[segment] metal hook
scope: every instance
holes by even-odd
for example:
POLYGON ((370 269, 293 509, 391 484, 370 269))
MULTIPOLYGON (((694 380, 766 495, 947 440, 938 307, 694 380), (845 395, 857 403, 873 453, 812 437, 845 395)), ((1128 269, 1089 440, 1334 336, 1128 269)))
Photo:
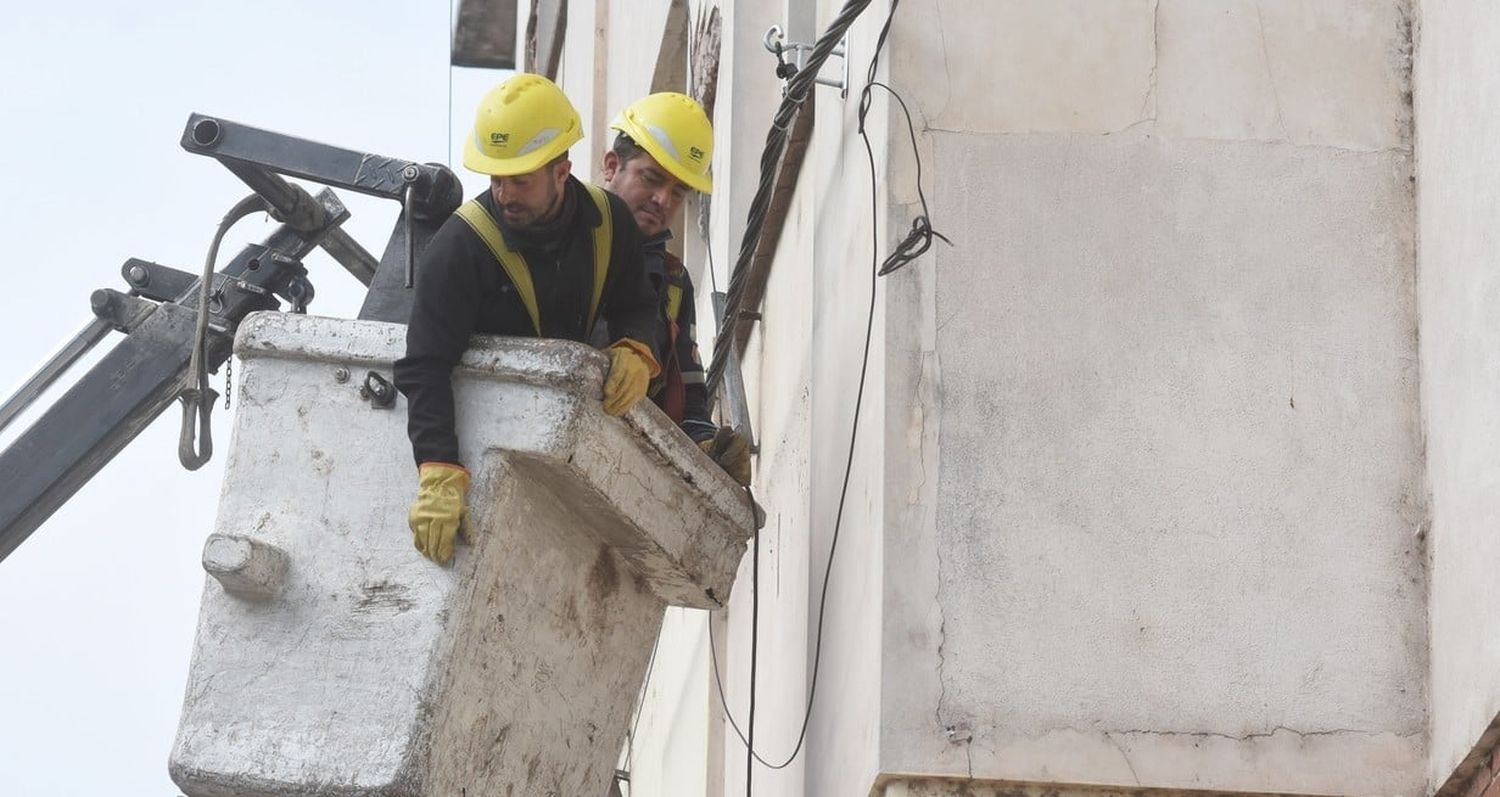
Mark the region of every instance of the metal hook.
POLYGON ((779 54, 781 49, 781 43, 784 39, 785 32, 779 25, 773 24, 767 31, 763 37, 763 46, 770 52, 779 54))
POLYGON ((200 387, 185 388, 179 394, 183 412, 180 430, 178 451, 180 463, 189 471, 195 471, 211 460, 213 449, 211 426, 211 413, 219 394, 205 385, 200 387), (197 415, 197 440, 195 446, 194 433, 194 415, 197 415))
POLYGON ((390 381, 377 372, 372 370, 367 372, 364 383, 359 389, 360 397, 369 401, 372 409, 387 409, 394 405, 397 391, 390 381))
POLYGON ((402 178, 406 182, 402 197, 404 230, 406 249, 405 288, 412 288, 414 284, 414 240, 413 217, 414 209, 413 192, 420 172, 415 165, 409 165, 402 171, 402 178))
MULTIPOLYGON (((776 55, 778 62, 777 75, 783 79, 784 84, 794 76, 805 68, 807 55, 815 49, 815 45, 798 42, 787 41, 785 30, 779 25, 773 24, 763 37, 762 43, 766 50, 776 55), (784 52, 789 50, 794 54, 790 63, 784 59, 784 52)), ((829 57, 836 57, 842 59, 842 74, 838 79, 826 78, 820 75, 815 76, 815 83, 840 89, 840 98, 847 98, 849 81, 849 47, 847 34, 828 53, 829 57)), ((800 103, 806 96, 795 99, 800 103)), ((784 85, 783 92, 788 88, 784 85)))

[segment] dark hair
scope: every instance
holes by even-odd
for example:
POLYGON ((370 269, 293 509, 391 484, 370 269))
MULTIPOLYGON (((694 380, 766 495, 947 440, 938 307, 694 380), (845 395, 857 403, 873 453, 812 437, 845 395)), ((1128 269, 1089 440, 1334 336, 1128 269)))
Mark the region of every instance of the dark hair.
POLYGON ((552 166, 569 159, 569 152, 565 150, 557 156, 546 163, 545 166, 552 166))
POLYGON ((619 157, 622 166, 636 158, 647 154, 646 150, 627 134, 620 132, 616 137, 612 146, 612 151, 619 157))

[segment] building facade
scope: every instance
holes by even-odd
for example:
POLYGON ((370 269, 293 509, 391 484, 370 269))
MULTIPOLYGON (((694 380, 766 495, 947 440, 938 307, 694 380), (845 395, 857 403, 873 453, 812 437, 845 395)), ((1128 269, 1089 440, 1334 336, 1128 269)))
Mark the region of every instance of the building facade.
MULTIPOLYGON (((1500 696, 1500 619, 1494 611, 1500 415, 1492 399, 1500 385, 1500 294, 1490 261, 1499 250, 1500 162, 1487 148, 1500 121, 1500 15, 1475 0, 902 0, 873 73, 909 106, 916 136, 890 93, 875 88, 866 126, 873 152, 860 140, 859 99, 891 2, 876 0, 853 23, 843 52, 820 72, 848 87, 816 86, 780 170, 772 231, 756 248, 757 317, 744 321, 744 373, 758 452, 753 490, 768 518, 725 613, 669 610, 627 757, 631 795, 745 794, 746 753, 720 702, 742 730, 748 723, 752 598, 759 591, 754 747, 774 765, 797 749, 816 659, 817 692, 799 754, 785 768, 753 767, 756 795, 911 795, 1067 793, 1090 789, 1331 794, 1457 794, 1485 788, 1500 696), (925 211, 947 239, 887 277, 872 271, 925 211), (857 417, 867 320, 873 331, 857 417)), ((762 148, 783 87, 765 37, 775 24, 789 41, 812 43, 846 4, 835 0, 539 0, 517 5, 520 66, 554 73, 583 113, 587 132, 574 167, 595 173, 614 112, 647 91, 677 89, 710 101, 717 133, 713 200, 691 206, 677 240, 700 288, 699 319, 712 318, 709 290, 727 285, 760 176, 762 148)))

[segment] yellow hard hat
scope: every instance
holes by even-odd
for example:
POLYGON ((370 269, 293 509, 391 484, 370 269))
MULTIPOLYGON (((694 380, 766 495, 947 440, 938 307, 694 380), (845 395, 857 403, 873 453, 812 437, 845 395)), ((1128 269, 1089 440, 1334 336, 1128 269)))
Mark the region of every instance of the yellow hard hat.
POLYGON ((626 107, 610 126, 629 136, 671 174, 691 188, 704 193, 712 193, 712 179, 709 173, 713 147, 712 126, 702 106, 688 95, 672 92, 650 94, 626 107))
POLYGON ((479 105, 472 135, 465 144, 463 163, 471 171, 494 176, 509 176, 533 172, 568 150, 570 146, 583 138, 581 118, 560 87, 541 75, 522 72, 503 82, 487 93, 479 105))

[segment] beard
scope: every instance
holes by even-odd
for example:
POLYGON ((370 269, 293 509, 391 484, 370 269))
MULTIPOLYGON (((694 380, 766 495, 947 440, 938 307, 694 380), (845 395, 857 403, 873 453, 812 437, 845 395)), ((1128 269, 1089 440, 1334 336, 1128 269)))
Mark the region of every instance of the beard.
POLYGON ((560 206, 561 190, 550 180, 546 185, 547 194, 545 200, 532 204, 513 201, 505 203, 497 203, 497 207, 505 221, 514 227, 525 228, 539 226, 551 220, 560 206))

